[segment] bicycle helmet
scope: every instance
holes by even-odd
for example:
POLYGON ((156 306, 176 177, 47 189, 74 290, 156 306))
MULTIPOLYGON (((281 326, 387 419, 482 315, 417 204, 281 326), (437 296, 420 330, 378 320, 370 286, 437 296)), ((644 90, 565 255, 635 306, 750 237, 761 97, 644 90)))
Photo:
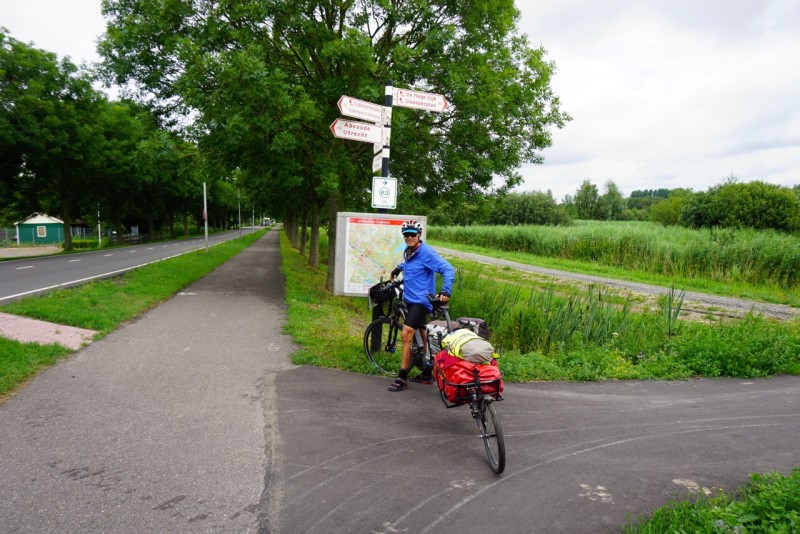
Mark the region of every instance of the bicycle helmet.
POLYGON ((404 234, 422 234, 422 227, 420 223, 413 220, 404 221, 401 226, 401 232, 404 234))

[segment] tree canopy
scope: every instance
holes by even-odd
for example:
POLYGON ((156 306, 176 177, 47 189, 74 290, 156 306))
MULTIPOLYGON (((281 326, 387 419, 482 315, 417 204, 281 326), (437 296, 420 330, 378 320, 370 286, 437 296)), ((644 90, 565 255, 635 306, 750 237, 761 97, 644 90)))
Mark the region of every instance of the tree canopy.
POLYGON ((364 209, 370 197, 372 145, 334 139, 327 126, 338 116, 336 103, 343 94, 381 104, 387 79, 395 85, 444 94, 452 105, 442 114, 396 108, 392 122, 391 174, 399 179, 402 203, 397 208, 417 213, 434 207, 439 198, 466 195, 475 189, 510 188, 520 181, 517 170, 522 162, 541 162, 541 150, 551 144, 551 128, 562 126, 569 119, 549 86, 554 67, 541 48, 532 48, 516 27, 520 15, 512 0, 489 2, 346 0, 241 0, 235 3, 204 0, 104 0, 102 6, 109 25, 100 45, 106 79, 130 89, 132 96, 149 103, 174 124, 189 117, 200 145, 223 173, 238 169, 256 189, 247 194, 261 197, 289 220, 310 210, 313 222, 326 202, 329 209, 329 238, 335 239, 333 214, 340 209, 364 209))

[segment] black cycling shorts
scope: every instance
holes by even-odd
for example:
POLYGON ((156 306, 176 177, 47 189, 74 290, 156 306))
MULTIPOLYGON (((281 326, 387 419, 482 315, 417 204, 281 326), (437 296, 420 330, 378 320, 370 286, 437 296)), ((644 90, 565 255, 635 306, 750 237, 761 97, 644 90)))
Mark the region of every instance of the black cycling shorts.
POLYGON ((405 325, 409 326, 415 329, 419 329, 427 323, 428 310, 424 305, 417 303, 407 303, 407 311, 405 321, 405 325))

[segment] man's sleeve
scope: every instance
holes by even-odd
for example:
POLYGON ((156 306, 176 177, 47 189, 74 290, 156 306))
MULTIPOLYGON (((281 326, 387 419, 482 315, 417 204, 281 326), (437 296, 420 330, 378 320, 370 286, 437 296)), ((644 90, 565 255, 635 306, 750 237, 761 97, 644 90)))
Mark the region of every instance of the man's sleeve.
POLYGON ((443 280, 441 292, 452 296, 452 288, 455 278, 455 271, 451 264, 440 256, 434 251, 433 257, 436 259, 436 264, 434 268, 434 271, 442 275, 443 280))

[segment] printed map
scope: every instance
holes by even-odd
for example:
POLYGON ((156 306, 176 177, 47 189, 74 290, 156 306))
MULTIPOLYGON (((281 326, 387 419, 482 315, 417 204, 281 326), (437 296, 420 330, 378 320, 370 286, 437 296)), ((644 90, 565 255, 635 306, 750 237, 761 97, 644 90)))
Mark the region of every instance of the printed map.
POLYGON ((381 276, 385 280, 389 278, 390 272, 402 259, 402 253, 405 247, 400 230, 403 219, 390 219, 374 217, 348 217, 346 228, 345 291, 346 295, 355 293, 366 295, 369 287, 380 281, 381 276))

